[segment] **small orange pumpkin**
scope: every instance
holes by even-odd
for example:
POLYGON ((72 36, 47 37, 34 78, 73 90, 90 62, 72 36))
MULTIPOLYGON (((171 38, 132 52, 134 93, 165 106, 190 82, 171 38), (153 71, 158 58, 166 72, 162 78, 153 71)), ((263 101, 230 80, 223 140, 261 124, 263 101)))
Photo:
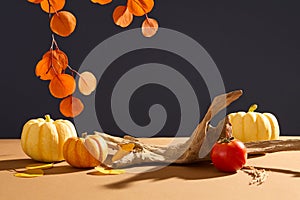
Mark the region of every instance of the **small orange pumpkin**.
POLYGON ((108 147, 105 141, 101 136, 97 135, 89 135, 83 134, 83 138, 73 137, 69 138, 64 144, 63 149, 63 155, 66 161, 72 166, 78 168, 92 168, 97 166, 104 162, 108 154, 108 147))

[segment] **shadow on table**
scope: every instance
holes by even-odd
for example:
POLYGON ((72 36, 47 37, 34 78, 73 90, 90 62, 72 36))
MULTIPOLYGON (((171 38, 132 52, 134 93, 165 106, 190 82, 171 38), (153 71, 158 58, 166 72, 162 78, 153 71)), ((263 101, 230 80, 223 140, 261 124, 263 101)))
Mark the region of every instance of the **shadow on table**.
POLYGON ((31 159, 14 159, 12 160, 1 160, 0 163, 0 171, 5 170, 11 170, 16 169, 25 168, 26 165, 37 163, 31 159))
POLYGON ((255 165, 255 168, 259 169, 263 169, 267 171, 279 173, 289 174, 293 176, 293 177, 300 178, 300 171, 295 171, 286 169, 272 168, 256 167, 255 165))
POLYGON ((233 174, 220 172, 209 162, 203 162, 199 163, 186 166, 178 165, 171 165, 167 166, 155 171, 151 171, 137 174, 132 177, 110 184, 104 186, 111 189, 124 188, 130 186, 132 183, 140 181, 147 180, 157 181, 164 180, 172 178, 177 178, 185 180, 194 180, 209 179, 219 177, 232 175, 233 174))
MULTIPOLYGON (((202 162, 200 163, 186 166, 178 165, 173 165, 167 166, 158 170, 137 174, 132 177, 113 183, 105 185, 106 188, 111 189, 125 188, 130 186, 132 183, 145 180, 152 180, 153 182, 173 178, 177 178, 185 180, 198 180, 215 178, 220 177, 233 175, 235 173, 223 173, 219 171, 209 162, 202 162)), ((285 169, 276 168, 256 167, 254 168, 260 169, 264 169, 267 171, 292 175, 294 177, 300 177, 300 171, 296 171, 285 169)), ((93 173, 87 173, 91 175, 93 173)))
POLYGON ((86 171, 88 169, 81 169, 72 167, 68 165, 63 165, 65 166, 54 166, 54 167, 50 169, 44 170, 46 176, 47 175, 57 175, 62 174, 73 173, 82 171, 86 171))
MULTIPOLYGON (((4 171, 4 170, 8 171, 13 170, 23 169, 22 171, 24 170, 26 166, 30 164, 34 164, 38 163, 38 162, 31 159, 14 159, 12 160, 1 160, 0 163, 0 171, 4 171)), ((69 164, 63 165, 60 163, 56 163, 53 168, 47 169, 44 170, 44 175, 54 175, 72 173, 81 171, 85 171, 87 169, 82 169, 74 168, 68 165, 69 164)))

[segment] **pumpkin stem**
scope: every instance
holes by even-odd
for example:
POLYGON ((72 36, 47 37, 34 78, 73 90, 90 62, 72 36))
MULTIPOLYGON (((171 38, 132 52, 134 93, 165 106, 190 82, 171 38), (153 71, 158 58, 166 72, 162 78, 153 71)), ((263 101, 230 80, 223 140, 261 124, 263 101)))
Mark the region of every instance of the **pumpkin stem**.
POLYGON ((88 134, 86 133, 88 132, 83 132, 85 133, 82 133, 81 137, 84 138, 86 138, 88 134))
POLYGON ((251 105, 248 111, 249 112, 254 112, 258 107, 258 105, 256 104, 252 104, 254 105, 251 105))
POLYGON ((46 122, 50 122, 51 120, 51 119, 49 114, 45 115, 45 120, 46 122))

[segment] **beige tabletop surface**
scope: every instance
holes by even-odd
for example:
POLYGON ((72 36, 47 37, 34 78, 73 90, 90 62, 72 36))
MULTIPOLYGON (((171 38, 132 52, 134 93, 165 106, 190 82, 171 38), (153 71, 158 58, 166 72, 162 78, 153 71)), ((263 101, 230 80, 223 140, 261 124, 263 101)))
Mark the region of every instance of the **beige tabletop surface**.
MULTIPOLYGON (((117 175, 98 175, 94 169, 85 170, 72 168, 65 162, 55 164, 53 168, 45 170, 45 175, 41 177, 31 178, 19 178, 14 176, 14 170, 23 169, 26 165, 37 162, 32 160, 23 153, 18 139, 2 139, 0 142, 0 200, 46 200, 50 199, 87 200, 91 199, 112 200, 154 199, 155 200, 164 199, 179 200, 198 199, 222 199, 239 200, 252 199, 267 200, 282 199, 286 200, 291 199, 300 199, 300 151, 281 152, 250 158, 246 161, 248 166, 261 167, 267 170, 268 177, 264 183, 260 185, 249 185, 251 177, 243 171, 239 171, 234 174, 229 174, 218 172, 211 163, 206 162, 185 166, 177 166, 173 165, 154 170, 153 167, 150 172, 138 173, 130 169, 125 174, 117 175)), ((152 142, 164 144, 168 142, 168 138, 147 139, 147 142, 152 142)), ((148 166, 143 166, 136 168, 141 170, 150 168, 148 166)))

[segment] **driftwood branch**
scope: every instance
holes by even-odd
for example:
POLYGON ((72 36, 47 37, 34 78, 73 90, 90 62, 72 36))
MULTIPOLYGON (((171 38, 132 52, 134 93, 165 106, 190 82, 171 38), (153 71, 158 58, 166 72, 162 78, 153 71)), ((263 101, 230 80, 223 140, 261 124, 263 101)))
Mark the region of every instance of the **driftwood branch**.
POLYGON ((299 151, 300 149, 300 140, 296 139, 289 139, 287 140, 278 140, 262 141, 245 143, 245 145, 247 148, 247 153, 250 154, 258 154, 271 153, 283 151, 299 151))
MULTIPOLYGON (((224 136, 225 133, 231 126, 227 117, 218 123, 216 127, 209 125, 210 120, 223 109, 239 98, 242 94, 242 90, 238 90, 215 97, 202 120, 188 139, 184 142, 164 146, 152 144, 145 144, 138 139, 130 136, 126 136, 123 138, 113 136, 108 134, 96 132, 94 133, 100 135, 104 138, 111 149, 120 150, 120 144, 134 143, 134 149, 120 159, 111 163, 112 167, 119 168, 144 163, 158 162, 163 163, 169 163, 188 164, 210 159, 209 154, 212 146, 218 138, 224 136)), ((249 154, 257 154, 291 150, 300 150, 300 140, 274 140, 272 141, 262 141, 249 143, 245 143, 249 154)))

